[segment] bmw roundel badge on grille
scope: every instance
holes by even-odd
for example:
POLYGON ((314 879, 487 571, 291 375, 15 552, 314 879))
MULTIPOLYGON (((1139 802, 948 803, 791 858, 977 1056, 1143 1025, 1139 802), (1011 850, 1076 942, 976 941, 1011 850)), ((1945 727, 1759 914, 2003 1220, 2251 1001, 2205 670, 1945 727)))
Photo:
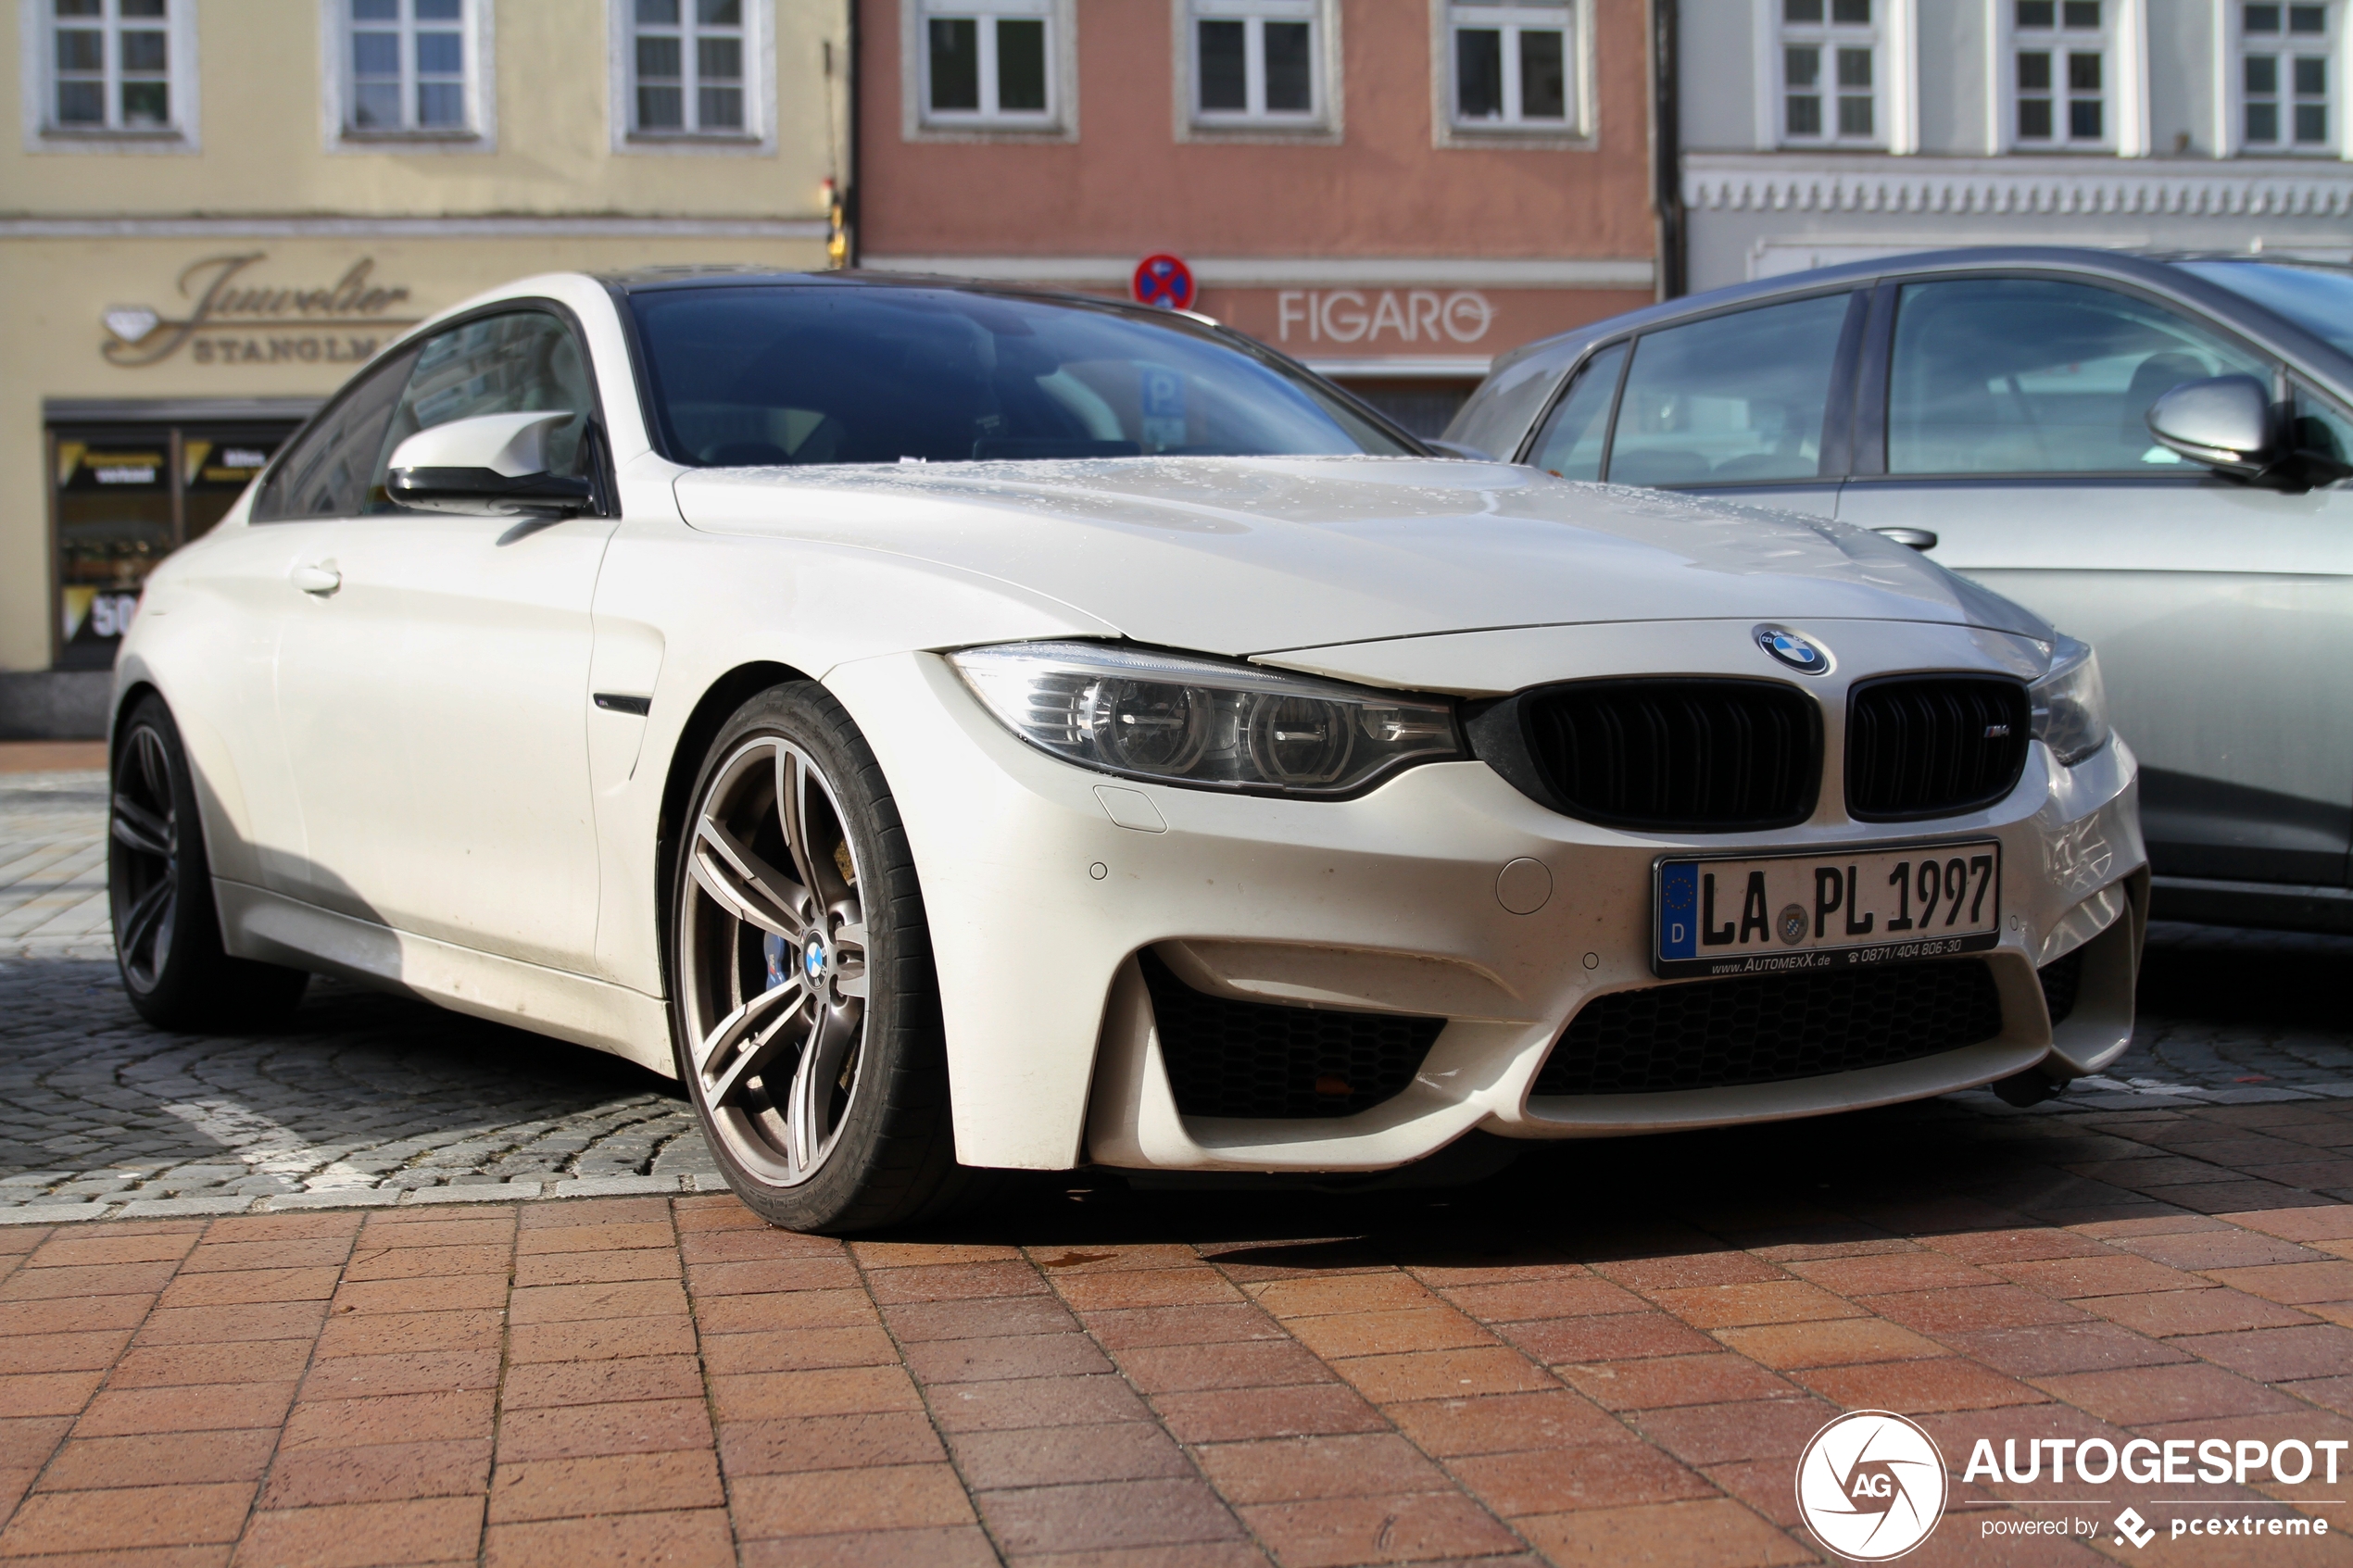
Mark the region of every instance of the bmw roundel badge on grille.
POLYGON ((1776 660, 1805 674, 1822 674, 1831 667, 1829 652, 1804 636, 1785 628, 1769 625, 1759 625, 1754 629, 1754 635, 1759 646, 1776 660))

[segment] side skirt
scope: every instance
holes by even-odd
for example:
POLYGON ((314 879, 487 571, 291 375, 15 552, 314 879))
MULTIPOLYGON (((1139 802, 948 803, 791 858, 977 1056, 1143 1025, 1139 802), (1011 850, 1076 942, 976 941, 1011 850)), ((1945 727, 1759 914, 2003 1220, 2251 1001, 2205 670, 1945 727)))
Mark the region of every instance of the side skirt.
POLYGON ((619 1055, 665 1077, 674 1077, 667 1009, 661 999, 601 981, 456 946, 327 910, 250 884, 216 878, 214 884, 225 947, 233 956, 300 968, 413 996, 446 1008, 619 1055))

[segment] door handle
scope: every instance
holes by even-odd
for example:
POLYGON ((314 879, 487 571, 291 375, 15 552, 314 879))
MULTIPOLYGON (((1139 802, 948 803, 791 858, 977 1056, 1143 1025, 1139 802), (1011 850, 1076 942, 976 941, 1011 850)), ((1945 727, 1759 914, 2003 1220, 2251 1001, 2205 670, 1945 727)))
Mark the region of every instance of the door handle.
POLYGON ((333 558, 311 563, 298 563, 292 568, 289 577, 294 585, 305 593, 322 597, 333 596, 339 589, 342 580, 339 570, 333 558))
POLYGON ((1935 548, 1939 543, 1939 535, 1932 531, 1921 528, 1891 526, 1872 530, 1895 543, 1924 552, 1935 548))

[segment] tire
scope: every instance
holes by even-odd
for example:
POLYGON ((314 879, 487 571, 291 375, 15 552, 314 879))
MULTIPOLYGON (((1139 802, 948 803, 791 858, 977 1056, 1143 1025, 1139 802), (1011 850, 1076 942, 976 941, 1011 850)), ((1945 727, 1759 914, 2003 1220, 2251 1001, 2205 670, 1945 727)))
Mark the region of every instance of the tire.
POLYGON ((725 1179, 743 1202, 772 1223, 796 1231, 843 1235, 938 1218, 962 1206, 985 1184, 955 1161, 941 1012, 918 879, 902 825, 880 768, 849 715, 821 687, 803 681, 768 690, 744 704, 711 743, 675 840, 669 884, 673 1039, 680 1078, 725 1179))
POLYGON ((185 752, 169 708, 152 692, 136 702, 118 728, 111 756, 107 884, 118 966, 133 1009, 158 1028, 190 1032, 259 1025, 280 1019, 297 1004, 309 977, 302 971, 229 957, 223 949, 195 791, 185 752))

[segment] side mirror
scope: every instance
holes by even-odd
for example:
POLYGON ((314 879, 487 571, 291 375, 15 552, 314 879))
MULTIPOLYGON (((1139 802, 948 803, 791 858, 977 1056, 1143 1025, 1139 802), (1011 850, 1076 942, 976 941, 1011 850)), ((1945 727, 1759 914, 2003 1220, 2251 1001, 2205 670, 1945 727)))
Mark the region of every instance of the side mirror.
POLYGON ((2250 375, 2233 375, 2186 382, 2161 395, 2147 410, 2146 424, 2158 444, 2185 458, 2232 476, 2250 480, 2262 476, 2277 457, 2270 396, 2262 383, 2250 375))
POLYGON ((2150 408, 2145 420, 2155 439, 2168 449, 2232 478, 2299 492, 2353 475, 2353 469, 2333 454, 2303 449, 2295 439, 2298 426, 2286 405, 2275 408, 2263 383, 2253 376, 2234 375, 2183 383, 2159 396, 2150 408))
POLYGON ((591 481, 548 472, 546 443, 552 433, 579 416, 570 411, 541 411, 482 416, 454 420, 424 430, 404 440, 392 455, 386 483, 389 497, 403 507, 459 515, 487 517, 563 517, 588 511, 595 502, 591 481))

